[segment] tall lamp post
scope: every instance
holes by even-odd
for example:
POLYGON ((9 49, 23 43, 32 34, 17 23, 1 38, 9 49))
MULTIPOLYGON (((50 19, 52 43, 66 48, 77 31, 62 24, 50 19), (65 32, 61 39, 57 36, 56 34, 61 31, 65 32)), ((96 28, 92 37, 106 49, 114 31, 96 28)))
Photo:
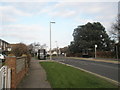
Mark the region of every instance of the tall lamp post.
POLYGON ((54 24, 56 22, 50 22, 50 60, 52 60, 52 56, 51 49, 51 24, 53 23, 54 24))

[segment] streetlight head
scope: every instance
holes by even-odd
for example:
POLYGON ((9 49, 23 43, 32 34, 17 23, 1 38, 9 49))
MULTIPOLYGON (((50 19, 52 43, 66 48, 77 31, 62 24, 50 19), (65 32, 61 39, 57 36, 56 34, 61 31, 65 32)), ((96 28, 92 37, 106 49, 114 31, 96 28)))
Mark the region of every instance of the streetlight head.
POLYGON ((56 23, 54 22, 49 22, 52 23, 56 23))

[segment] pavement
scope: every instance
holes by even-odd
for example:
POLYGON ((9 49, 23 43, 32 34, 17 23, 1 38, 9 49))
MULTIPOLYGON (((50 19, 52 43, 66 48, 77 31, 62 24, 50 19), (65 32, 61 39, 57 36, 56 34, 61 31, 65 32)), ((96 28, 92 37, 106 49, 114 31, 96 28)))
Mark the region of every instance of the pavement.
POLYGON ((68 57, 66 58, 77 59, 88 60, 92 61, 105 62, 109 63, 120 64, 120 58, 119 60, 115 59, 110 59, 98 58, 88 58, 76 57, 68 57))
POLYGON ((17 88, 51 88, 50 83, 47 81, 46 74, 45 70, 43 69, 39 63, 41 61, 34 59, 36 58, 32 58, 30 65, 30 68, 27 75, 26 75, 18 86, 17 88))

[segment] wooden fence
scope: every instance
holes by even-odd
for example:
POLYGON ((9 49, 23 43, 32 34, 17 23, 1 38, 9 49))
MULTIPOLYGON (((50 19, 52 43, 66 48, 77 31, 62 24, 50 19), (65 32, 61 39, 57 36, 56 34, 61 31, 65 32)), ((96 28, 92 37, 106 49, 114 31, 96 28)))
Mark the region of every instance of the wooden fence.
POLYGON ((0 90, 3 90, 5 88, 11 88, 11 69, 6 66, 2 66, 0 69, 0 90))

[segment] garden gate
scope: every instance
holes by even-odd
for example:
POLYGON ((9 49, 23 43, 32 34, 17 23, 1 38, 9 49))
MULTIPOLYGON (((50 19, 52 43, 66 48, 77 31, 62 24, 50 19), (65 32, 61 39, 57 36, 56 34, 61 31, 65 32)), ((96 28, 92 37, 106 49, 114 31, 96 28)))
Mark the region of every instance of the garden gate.
POLYGON ((11 69, 6 66, 2 66, 0 69, 0 90, 6 88, 11 88, 11 69))

